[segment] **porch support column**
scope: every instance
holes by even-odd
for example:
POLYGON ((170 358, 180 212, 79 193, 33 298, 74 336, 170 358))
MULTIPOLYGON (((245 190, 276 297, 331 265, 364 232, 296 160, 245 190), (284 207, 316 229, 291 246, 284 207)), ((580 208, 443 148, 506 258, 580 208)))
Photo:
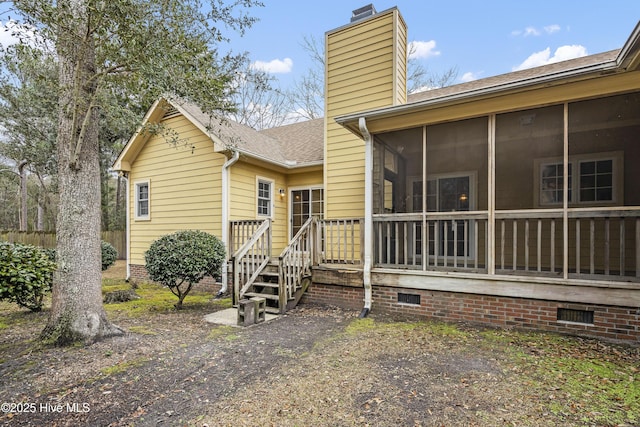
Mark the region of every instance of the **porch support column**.
POLYGON ((487 237, 486 247, 487 253, 486 259, 487 261, 487 273, 490 275, 495 275, 495 231, 496 227, 495 220, 495 170, 496 166, 495 161, 495 140, 496 114, 489 115, 488 126, 488 204, 487 237))
POLYGON ((372 299, 371 279, 373 240, 373 144, 371 135, 368 130, 366 124, 366 119, 363 117, 359 117, 359 128, 364 138, 365 146, 365 180, 364 203, 364 252, 363 275, 364 297, 364 307, 359 317, 365 317, 371 309, 372 299))
POLYGON ((563 126, 563 278, 568 280, 568 246, 569 234, 568 211, 568 164, 569 156, 568 133, 568 103, 564 103, 563 126))

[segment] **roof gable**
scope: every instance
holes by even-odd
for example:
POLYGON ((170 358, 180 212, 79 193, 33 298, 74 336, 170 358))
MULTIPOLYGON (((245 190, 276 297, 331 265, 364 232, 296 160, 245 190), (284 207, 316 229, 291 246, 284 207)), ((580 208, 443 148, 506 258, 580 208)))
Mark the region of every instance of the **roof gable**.
POLYGON ((113 169, 119 171, 129 171, 135 159, 151 135, 151 132, 145 132, 145 128, 148 124, 161 122, 168 115, 182 114, 213 141, 216 152, 237 151, 246 156, 278 165, 285 168, 293 168, 322 163, 323 143, 323 120, 319 119, 303 122, 263 131, 258 131, 250 127, 231 120, 206 114, 193 103, 162 98, 155 102, 144 117, 142 125, 127 143, 114 163, 113 169))

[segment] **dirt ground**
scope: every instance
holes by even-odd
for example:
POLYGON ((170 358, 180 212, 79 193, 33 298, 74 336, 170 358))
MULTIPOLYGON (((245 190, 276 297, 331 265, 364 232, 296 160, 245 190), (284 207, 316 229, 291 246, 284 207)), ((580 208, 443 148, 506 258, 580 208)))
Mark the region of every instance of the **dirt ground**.
POLYGON ((356 319, 358 313, 331 307, 302 306, 272 321, 246 328, 206 324, 204 315, 223 308, 218 302, 190 305, 187 297, 184 310, 152 311, 134 315, 110 311, 113 322, 130 330, 126 335, 93 344, 69 348, 42 348, 36 339, 46 321, 47 312, 36 314, 0 306, 0 425, 13 426, 481 426, 523 425, 527 426, 640 425, 640 349, 587 340, 543 334, 524 334, 434 323, 397 321, 372 314, 368 319, 356 319), (620 391, 601 401, 614 388, 620 391))

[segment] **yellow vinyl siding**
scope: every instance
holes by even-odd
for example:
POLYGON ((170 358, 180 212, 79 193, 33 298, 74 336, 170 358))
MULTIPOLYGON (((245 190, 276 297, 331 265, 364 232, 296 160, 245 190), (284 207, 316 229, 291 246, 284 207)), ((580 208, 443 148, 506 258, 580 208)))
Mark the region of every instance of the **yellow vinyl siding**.
POLYGON ((221 237, 221 210, 220 206, 221 192, 221 168, 226 158, 221 154, 215 153, 212 141, 181 115, 169 119, 164 122, 167 127, 180 133, 180 143, 174 147, 163 136, 151 136, 141 149, 133 164, 129 179, 130 209, 130 263, 144 265, 144 253, 152 242, 163 235, 186 229, 199 229, 221 237), (150 195, 150 220, 134 220, 135 196, 134 182, 149 179, 150 195))
POLYGON ((326 196, 325 218, 362 217, 364 210, 364 142, 333 121, 336 116, 375 108, 394 105, 403 100, 405 95, 399 95, 398 85, 403 85, 405 80, 406 27, 396 8, 327 33, 326 37, 325 138, 325 158, 324 187, 326 196))
POLYGON ((405 104, 407 100, 407 64, 406 66, 407 50, 408 47, 406 41, 408 40, 407 27, 400 15, 397 24, 396 35, 397 39, 395 43, 397 47, 396 56, 396 61, 397 67, 395 67, 393 80, 396 84, 395 105, 405 104), (404 43, 400 42, 404 40, 404 43))
POLYGON ((230 201, 229 220, 260 219, 266 218, 257 214, 257 183, 259 178, 273 182, 272 195, 273 206, 272 219, 272 255, 277 256, 288 243, 287 234, 287 199, 279 197, 279 189, 286 189, 286 175, 261 167, 241 161, 232 166, 230 170, 230 201))
POLYGON ((292 174, 287 177, 287 187, 301 187, 322 186, 323 182, 323 173, 322 169, 319 169, 311 171, 306 171, 303 173, 298 173, 292 174))

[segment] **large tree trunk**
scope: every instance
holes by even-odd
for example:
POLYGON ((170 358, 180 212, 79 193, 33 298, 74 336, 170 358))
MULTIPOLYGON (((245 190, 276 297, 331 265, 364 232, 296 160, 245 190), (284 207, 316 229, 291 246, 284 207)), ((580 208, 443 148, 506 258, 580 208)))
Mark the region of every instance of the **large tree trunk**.
POLYGON ((101 215, 100 175, 98 137, 98 109, 93 105, 97 86, 91 79, 95 74, 95 54, 93 42, 87 27, 87 0, 67 0, 57 2, 60 15, 57 49, 59 57, 60 94, 57 145, 58 173, 60 197, 57 220, 57 257, 58 269, 54 277, 51 314, 42 335, 44 341, 61 345, 67 345, 78 341, 91 342, 104 337, 122 333, 121 329, 111 324, 108 320, 102 304, 101 281, 101 249, 100 245, 101 215))

